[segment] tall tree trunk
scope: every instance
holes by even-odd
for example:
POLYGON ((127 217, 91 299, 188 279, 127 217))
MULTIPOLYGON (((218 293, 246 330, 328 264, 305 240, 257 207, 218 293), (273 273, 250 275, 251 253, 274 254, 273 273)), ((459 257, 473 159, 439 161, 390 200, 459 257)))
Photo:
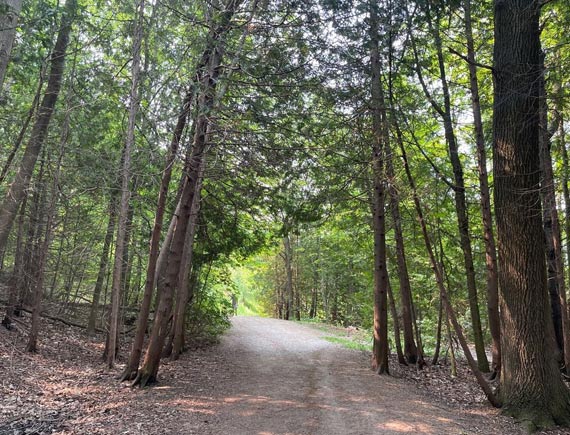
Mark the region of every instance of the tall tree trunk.
POLYGON ((451 102, 448 82, 446 76, 445 63, 443 55, 440 29, 439 27, 441 18, 438 10, 433 23, 435 27, 433 31, 439 67, 440 77, 444 100, 444 107, 439 109, 442 117, 447 144, 454 177, 454 194, 461 248, 463 252, 469 303, 472 325, 474 342, 479 370, 489 372, 489 366, 486 354, 480 316, 475 272, 469 228, 469 221, 465 190, 463 170, 459 155, 458 145, 454 130, 451 111, 451 102))
POLYGON ((33 293, 32 318, 28 341, 26 348, 27 352, 36 352, 40 323, 41 302, 43 297, 45 277, 45 267, 46 263, 53 230, 53 221, 57 212, 59 180, 62 163, 66 145, 68 141, 69 129, 69 107, 68 107, 62 129, 59 154, 53 177, 51 189, 51 196, 45 219, 45 231, 43 241, 39 249, 36 286, 33 293))
POLYGON ((540 201, 539 88, 541 74, 540 59, 541 54, 539 20, 541 2, 534 0, 496 0, 494 5, 495 17, 494 76, 495 80, 494 101, 494 159, 495 211, 497 223, 501 325, 502 369, 500 389, 505 412, 526 423, 531 430, 557 424, 570 425, 570 393, 562 381, 553 356, 552 343, 544 337, 550 330, 550 312, 546 288, 546 273, 540 201))
MULTIPOLYGON (((156 278, 159 267, 159 246, 169 186, 171 181, 172 171, 183 133, 186 127, 193 96, 193 92, 189 91, 185 95, 173 134, 166 159, 159 192, 154 223, 150 242, 148 263, 143 297, 137 319, 137 326, 128 361, 120 380, 131 380, 136 378, 143 348, 144 338, 151 306, 153 289, 156 285, 156 278)), ((168 231, 171 237, 167 236, 164 242, 164 256, 166 256, 174 230, 174 225, 172 231, 168 231)))
POLYGON ((436 281, 442 302, 449 320, 451 323, 458 338, 463 351, 472 372, 476 378, 478 383, 491 404, 496 407, 500 407, 500 402, 493 392, 480 370, 470 351, 468 344, 449 299, 447 290, 444 283, 443 273, 437 261, 428 231, 421 204, 417 191, 414 180, 412 176, 403 142, 402 133, 396 123, 396 132, 407 178, 412 191, 413 199, 425 246, 436 281))
POLYGON ((564 261, 562 251, 561 231, 556 202, 555 185, 551 155, 550 151, 551 145, 550 139, 551 135, 548 128, 548 119, 544 72, 544 56, 541 55, 541 77, 539 87, 540 96, 539 111, 539 121, 540 129, 539 138, 541 177, 541 195, 543 203, 543 225, 545 237, 547 268, 547 286, 550 297, 551 316, 553 321, 555 343, 561 352, 561 357, 564 361, 564 371, 568 373, 570 369, 570 325, 568 315, 564 271, 564 261))
POLYGON ((119 327, 119 317, 120 311, 123 263, 128 220, 130 192, 129 188, 130 176, 131 153, 135 143, 135 135, 136 119, 139 107, 139 92, 141 46, 143 37, 144 9, 144 0, 140 0, 137 5, 136 20, 133 35, 133 46, 132 50, 133 56, 131 71, 132 80, 130 90, 128 123, 121 170, 121 196, 118 214, 118 223, 112 281, 111 302, 108 336, 106 353, 107 357, 107 367, 112 368, 115 362, 119 327))
POLYGON ((412 317, 412 297, 411 288, 407 266, 401 220, 398 192, 395 183, 395 176, 394 172, 392 151, 388 141, 385 145, 387 151, 386 158, 386 165, 388 181, 388 191, 390 199, 390 209, 392 217, 394 230, 394 237, 396 244, 396 255, 398 276, 400 285, 400 299, 402 310, 402 318, 404 337, 404 352, 406 360, 410 364, 416 364, 418 356, 418 352, 414 337, 412 317))
POLYGON ((206 162, 203 159, 195 195, 193 199, 192 207, 182 254, 181 263, 175 301, 171 326, 167 340, 162 353, 162 358, 171 357, 171 360, 177 360, 184 349, 185 316, 188 303, 193 295, 190 293, 189 280, 192 268, 194 240, 198 223, 201 195, 203 171, 206 162))
POLYGON ((33 305, 34 298, 33 296, 38 276, 39 255, 43 228, 42 227, 45 202, 45 197, 47 189, 45 181, 46 173, 46 152, 44 149, 40 158, 39 169, 33 182, 32 193, 30 200, 27 233, 27 237, 24 250, 23 263, 24 276, 22 281, 23 285, 21 292, 24 301, 29 305, 33 305))
POLYGON ((102 251, 99 264, 98 272, 93 294, 87 326, 87 334, 92 335, 95 331, 97 317, 100 301, 101 292, 106 275, 109 258, 109 253, 115 230, 116 214, 115 195, 110 196, 108 210, 108 223, 102 251))
MULTIPOLYGON (((134 220, 134 209, 132 203, 135 199, 134 196, 130 198, 127 215, 125 238, 123 245, 124 247, 121 276, 121 305, 128 306, 128 298, 131 287, 131 282, 132 262, 133 258, 130 247, 132 239, 131 236, 133 230, 134 220)), ((134 181, 131 188, 133 192, 136 192, 137 181, 134 181)))
POLYGON ((177 360, 182 352, 184 347, 185 314, 188 303, 193 295, 189 293, 192 290, 189 285, 190 272, 192 267, 194 240, 199 214, 201 199, 201 192, 204 162, 202 162, 202 166, 191 210, 190 220, 188 226, 184 248, 182 256, 177 295, 176 304, 173 321, 173 329, 172 350, 170 354, 172 360, 177 360))
POLYGON ((216 84, 219 77, 225 39, 228 32, 232 27, 232 17, 242 0, 228 0, 220 14, 219 23, 211 23, 208 44, 203 54, 201 63, 207 67, 200 73, 200 94, 198 102, 198 114, 195 124, 192 152, 189 163, 189 170, 180 199, 180 214, 177 220, 166 264, 165 279, 159 281, 159 289, 160 297, 154 325, 144 362, 132 385, 139 385, 143 387, 150 383, 156 382, 160 361, 161 353, 168 330, 167 326, 172 308, 172 299, 179 278, 181 259, 193 202, 200 176, 200 172, 209 142, 211 123, 210 119, 212 110, 216 102, 216 84))
POLYGON ((477 155, 481 210, 483 225, 483 233, 485 245, 487 278, 487 307, 489 328, 491 337, 492 373, 493 378, 500 373, 501 362, 499 304, 498 293, 497 258, 491 211, 490 192, 488 180, 486 152, 479 94, 479 90, 471 16, 471 0, 464 0, 465 20, 465 28, 467 47, 467 54, 470 82, 470 86, 477 155))
POLYGON ((386 255, 385 224, 385 185, 384 162, 386 152, 385 145, 388 139, 387 123, 381 77, 381 70, 379 46, 379 20, 377 6, 374 2, 369 2, 370 26, 369 30, 370 42, 371 88, 372 126, 373 139, 372 150, 373 194, 374 267, 374 340, 372 365, 374 370, 379 374, 389 374, 388 358, 389 352, 388 334, 387 295, 388 277, 386 255))
POLYGON ((17 24, 23 1, 21 0, 2 0, 0 3, 0 93, 2 92, 13 43, 15 38, 17 24))
MULTIPOLYGON (((1 173, 0 174, 0 184, 3 184, 13 161, 23 141, 29 125, 35 114, 41 96, 41 92, 44 83, 45 65, 40 71, 38 83, 35 95, 32 103, 25 120, 23 123, 15 143, 12 148, 12 149, 5 162, 1 173)), ((1 86, 0 88, 0 94, 1 92, 1 86)))
MULTIPOLYGON (((558 125, 559 130, 558 133, 559 151, 562 156, 562 173, 561 182, 563 191, 564 205, 564 227, 566 238, 566 250, 567 256, 568 278, 570 282, 570 190, 569 186, 570 178, 570 167, 567 148, 566 147, 566 133, 564 123, 564 118, 562 114, 561 101, 561 95, 558 95, 556 99, 556 110, 559 124, 558 125)), ((561 89, 557 92, 561 93, 561 89)))
POLYGON ((61 24, 55 45, 50 58, 50 69, 47 86, 41 103, 18 171, 7 192, 0 208, 0 252, 4 250, 18 209, 23 199, 31 178, 36 162, 46 138, 50 122, 60 90, 64 71, 66 53, 72 24, 77 8, 77 0, 68 0, 65 5, 61 24))

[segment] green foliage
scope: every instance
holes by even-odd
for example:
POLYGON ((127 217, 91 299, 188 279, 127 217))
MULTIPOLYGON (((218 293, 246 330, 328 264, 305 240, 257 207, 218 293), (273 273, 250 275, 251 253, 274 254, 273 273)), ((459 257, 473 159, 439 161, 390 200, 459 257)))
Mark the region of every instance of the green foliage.
POLYGON ((349 338, 345 338, 336 336, 324 336, 323 339, 332 343, 339 344, 344 347, 348 349, 364 351, 370 351, 370 344, 366 345, 355 341, 349 338))
POLYGON ((207 343, 216 342, 221 334, 230 327, 230 317, 233 313, 233 309, 230 296, 235 290, 232 282, 229 278, 228 270, 222 265, 216 265, 202 272, 198 287, 188 311, 188 335, 191 341, 197 343, 207 343))

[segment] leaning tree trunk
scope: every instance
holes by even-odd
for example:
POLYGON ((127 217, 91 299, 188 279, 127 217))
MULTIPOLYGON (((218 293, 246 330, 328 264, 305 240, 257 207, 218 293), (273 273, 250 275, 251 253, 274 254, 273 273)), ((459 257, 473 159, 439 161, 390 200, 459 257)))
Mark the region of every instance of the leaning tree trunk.
POLYGON ((424 217, 421 202, 419 198, 414 180, 412 176, 403 142, 403 137, 398 125, 395 125, 397 137, 407 178, 412 192, 414 204, 422 232, 423 239, 432 269, 436 280, 442 303, 444 305, 447 316, 453 327, 471 370, 484 393, 491 404, 496 407, 500 407, 500 402, 493 392, 490 386, 479 369, 477 363, 474 359, 469 348, 466 338, 456 316, 448 296, 447 288, 445 287, 443 275, 441 268, 437 261, 424 217))
MULTIPOLYGON (((156 282, 160 238, 163 224, 167 197, 174 164, 182 136, 187 124, 189 112, 193 96, 192 92, 188 91, 183 101, 171 141, 163 172, 160 188, 153 229, 151 235, 148 263, 143 297, 137 319, 137 327, 128 362, 121 377, 122 380, 131 380, 135 378, 138 371, 152 300, 152 295, 156 282)), ((170 244, 171 236, 165 242, 165 254, 170 244)))
POLYGON ((471 0, 464 0, 466 40, 468 53, 467 58, 469 71, 471 95, 477 154, 481 209, 483 226, 483 233, 485 245, 487 277, 487 307, 489 328, 492 341, 491 345, 492 363, 492 378, 500 374, 501 359, 500 336, 500 328, 498 290, 497 261, 496 248, 491 211, 490 192, 488 179, 486 154, 477 75, 477 70, 475 58, 475 46, 473 36, 471 14, 471 0))
POLYGON ((60 90, 64 71, 66 53, 72 24, 77 8, 77 0, 68 0, 64 8, 62 21, 55 45, 50 57, 50 70, 46 89, 41 103, 19 168, 12 183, 9 188, 0 207, 0 252, 4 251, 18 209, 28 188, 36 162, 46 138, 50 122, 60 90))
POLYGON ((192 151, 189 162, 189 168, 180 199, 180 213, 178 217, 166 263, 164 280, 158 279, 160 297, 154 325, 144 362, 132 384, 143 386, 156 382, 162 350, 168 331, 168 323, 172 308, 173 295, 178 282, 183 249, 193 201, 200 176, 200 172, 209 142, 211 121, 210 116, 216 101, 216 86, 222 60, 224 40, 228 32, 232 27, 232 17, 240 4, 241 0, 229 0, 220 14, 220 20, 218 24, 211 26, 207 46, 203 54, 205 70, 200 72, 200 95, 198 101, 198 115, 196 120, 192 151))
MULTIPOLYGON (((194 241, 200 208, 201 198, 201 188, 203 176, 203 168, 201 168, 198 183, 192 205, 189 226, 187 231, 186 240, 182 256, 177 295, 176 304, 173 321, 173 328, 172 349, 170 353, 171 360, 177 360, 182 352, 184 347, 185 314, 188 303, 194 295, 189 292, 193 290, 189 284, 189 277, 192 266, 194 241)), ((203 167, 205 162, 202 162, 203 167)))
POLYGON ((386 255, 385 224, 385 177, 384 173, 385 145, 388 139, 387 123, 381 79, 381 70, 379 46, 379 18, 376 4, 370 1, 370 26, 369 30, 370 42, 371 86, 372 126, 373 139, 372 152, 373 194, 373 204, 374 260, 374 324, 373 369, 379 374, 389 374, 388 358, 389 353, 388 332, 387 295, 388 277, 386 255))
POLYGON ((546 273, 540 199, 539 105, 541 72, 540 61, 541 52, 539 20, 541 2, 536 0, 496 0, 494 5, 495 17, 495 43, 493 56, 495 85, 494 96, 494 155, 495 211, 497 221, 500 303, 503 358, 500 389, 504 412, 526 423, 531 430, 557 424, 570 425, 570 394, 563 382, 554 359, 552 343, 544 337, 550 330, 550 312, 546 288, 546 273))
POLYGON ((2 0, 0 3, 0 93, 2 91, 12 48, 15 37, 17 24, 23 1, 21 0, 2 0))

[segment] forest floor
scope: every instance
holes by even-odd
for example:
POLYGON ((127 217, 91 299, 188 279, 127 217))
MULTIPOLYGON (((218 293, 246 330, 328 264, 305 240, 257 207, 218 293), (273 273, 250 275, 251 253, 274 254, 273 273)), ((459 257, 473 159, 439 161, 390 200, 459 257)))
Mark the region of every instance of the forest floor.
MULTIPOLYGON (((510 419, 502 416, 487 404, 463 365, 457 378, 449 377, 449 366, 434 366, 420 372, 391 362, 392 376, 378 376, 369 369, 370 354, 338 345, 338 332, 350 335, 351 330, 336 329, 336 340, 331 332, 291 322, 251 317, 234 317, 231 328, 217 345, 187 352, 177 362, 164 362, 159 373, 160 381, 155 387, 141 390, 116 381, 121 365, 109 372, 100 360, 104 341, 101 335, 89 339, 81 329, 44 319, 39 354, 24 353, 26 325, 19 322, 15 331, 0 330, 0 434, 82 434, 317 435, 384 434, 521 434, 525 433, 510 419)), ((570 432, 558 429, 546 433, 550 435, 566 434, 570 432)))

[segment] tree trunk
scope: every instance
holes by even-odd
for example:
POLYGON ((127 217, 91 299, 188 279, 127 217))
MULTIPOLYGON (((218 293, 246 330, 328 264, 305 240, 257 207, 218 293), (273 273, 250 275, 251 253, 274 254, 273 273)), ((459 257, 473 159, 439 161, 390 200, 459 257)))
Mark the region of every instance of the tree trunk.
POLYGON ((30 200, 26 242, 24 246, 23 263, 23 267, 24 275, 22 281, 23 286, 21 290, 22 299, 29 305, 33 305, 34 301, 34 293, 38 276, 39 255, 42 235, 42 226, 46 188, 45 179, 46 153, 44 149, 40 158, 40 166, 31 189, 32 194, 30 200))
POLYGON ((475 138, 477 153, 478 170, 480 193, 480 201, 483 225, 483 233, 485 245, 487 278, 487 307, 489 328, 491 337, 492 369, 492 379, 500 373, 501 362, 499 304, 498 291, 497 260, 495 238, 493 232, 493 224, 491 212, 490 193, 488 180, 486 152, 479 94, 479 90, 471 16, 471 0, 464 0, 466 41, 468 54, 467 54, 473 115, 474 119, 475 138))
POLYGON ((9 297, 5 315, 2 324, 6 326, 9 330, 12 322, 12 318, 20 301, 20 295, 22 287, 22 278, 24 274, 23 267, 23 236, 25 220, 25 213, 27 200, 27 194, 23 200, 21 205, 18 223, 15 255, 12 275, 9 282, 9 297))
POLYGON ((101 292, 106 275, 109 258, 109 253, 114 233, 116 217, 115 202, 115 198, 112 194, 109 202, 108 213, 109 215, 107 228, 102 251, 98 271, 98 273, 94 289, 92 301, 86 330, 87 334, 92 335, 95 333, 97 317, 100 301, 101 292))
POLYGON ((18 171, 6 194, 0 209, 0 252, 4 250, 18 209, 23 199, 31 178, 36 162, 46 138, 50 122, 60 90, 64 71, 66 52, 72 23, 76 12, 77 0, 69 0, 65 5, 61 25, 53 51, 50 58, 50 70, 46 89, 41 103, 18 171))
POLYGON ((285 308, 284 319, 288 320, 292 317, 293 313, 293 282, 292 259, 292 249, 289 234, 286 234, 283 238, 284 253, 283 254, 285 266, 286 275, 285 288, 285 308))
MULTIPOLYGON (((165 163, 156 210, 155 220, 151 236, 144 292, 137 320, 137 327, 128 362, 120 380, 133 380, 137 374, 143 347, 145 332, 147 328, 148 318, 152 301, 152 294, 156 284, 156 279, 159 266, 159 246, 165 211, 169 185, 171 180, 172 171, 183 133, 186 127, 193 96, 193 92, 189 91, 185 95, 173 134, 165 163)), ((164 258, 165 258, 174 230, 174 226, 168 232, 171 237, 166 237, 164 243, 164 258)))
POLYGON ((41 302, 43 297, 45 277, 45 267, 51 242, 53 227, 53 221, 56 215, 58 200, 59 178, 66 145, 68 140, 69 130, 69 108, 68 106, 62 129, 60 148, 56 168, 54 172, 51 189, 51 196, 48 209, 46 210, 44 239, 39 249, 37 272, 36 288, 34 289, 32 311, 32 320, 26 348, 27 352, 37 352, 37 345, 40 323, 41 302))
POLYGON ((505 412, 526 423, 531 430, 557 424, 570 425, 570 394, 561 378, 553 356, 552 343, 544 337, 550 330, 550 313, 546 288, 546 273, 540 201, 539 98, 539 86, 541 74, 540 59, 541 54, 539 20, 541 2, 534 0, 495 0, 494 93, 494 155, 495 211, 497 221, 500 303, 503 358, 500 389, 505 412))
POLYGON ((373 139, 372 150, 373 194, 374 267, 374 339, 372 367, 379 374, 389 374, 388 357, 389 353, 388 334, 387 295, 388 277, 386 255, 385 224, 385 185, 384 162, 386 152, 385 145, 388 140, 387 124, 383 92, 381 80, 381 70, 379 46, 379 21, 376 3, 370 2, 370 26, 369 30, 370 42, 371 88, 372 126, 373 139))
POLYGON ((139 107, 139 92, 141 46, 143 37, 144 9, 144 0, 140 0, 137 6, 136 21, 133 37, 133 57, 131 69, 132 82, 130 90, 128 123, 121 169, 121 196, 118 214, 118 224, 115 249, 115 255, 112 280, 110 317, 109 317, 108 346, 106 350, 108 368, 112 368, 115 362, 119 327, 119 321, 122 281, 121 283, 127 229, 130 193, 129 187, 130 177, 131 153, 135 143, 135 137, 136 119, 139 107))
POLYGON ((193 295, 190 294, 189 278, 192 266, 194 241, 199 214, 201 199, 201 193, 204 162, 202 162, 202 166, 200 173, 192 206, 181 263, 176 304, 176 308, 174 313, 173 326, 174 333, 172 341, 172 351, 170 355, 172 360, 177 360, 183 350, 184 346, 185 312, 189 301, 193 295))
MULTIPOLYGON (((547 273, 547 287, 550 298, 550 305, 554 338, 554 342, 559 351, 559 359, 564 361, 564 372, 570 368, 570 339, 564 273, 564 263, 561 244, 561 233, 556 202, 555 185, 550 148, 551 144, 547 124, 547 111, 546 96, 544 86, 544 65, 541 59, 541 73, 539 116, 540 130, 539 136, 541 179, 541 196, 543 203, 543 226, 545 238, 547 273)), ((551 337, 552 333, 547 335, 551 337)))
MULTIPOLYGON (((13 161, 23 141, 29 125, 35 114, 41 96, 41 92, 44 83, 45 65, 40 71, 37 89, 32 103, 25 120, 23 123, 15 143, 13 146, 11 151, 6 160, 0 176, 0 185, 3 184, 13 161)), ((0 95, 1 93, 1 85, 0 87, 0 95)))
POLYGON ((461 248, 463 252, 468 294, 474 341, 479 369, 484 372, 489 372, 489 366, 486 354, 481 324, 475 273, 469 228, 468 212, 465 194, 465 185, 462 165, 459 156, 457 141, 454 130, 451 111, 451 105, 449 89, 446 75, 439 24, 441 19, 438 12, 434 22, 434 36, 437 53, 441 83, 444 99, 444 107, 439 109, 443 120, 444 129, 454 176, 454 194, 461 248))
POLYGON ((2 0, 0 3, 0 94, 2 91, 6 74, 7 67, 9 62, 10 55, 15 37, 17 24, 23 1, 21 0, 2 0))
POLYGON ((211 26, 207 46, 203 54, 201 63, 207 67, 199 72, 201 89, 198 104, 199 113, 195 123, 195 131, 192 150, 189 163, 189 170, 180 199, 180 215, 177 221, 166 263, 165 280, 159 279, 159 288, 160 298, 151 336, 144 362, 133 383, 142 387, 148 384, 156 382, 160 361, 160 356, 168 330, 167 326, 172 308, 173 295, 178 281, 184 244, 193 201, 199 181, 202 162, 207 151, 211 125, 210 116, 216 100, 216 85, 219 75, 223 52, 224 37, 232 27, 232 16, 239 6, 241 0, 229 0, 220 14, 220 19, 218 23, 211 26))
POLYGON ((457 363, 455 349, 451 332, 450 322, 448 317, 446 315, 446 324, 448 340, 449 344, 450 356, 451 363, 450 364, 451 372, 451 376, 453 377, 457 377, 457 363))
POLYGON ((565 206, 564 221, 564 229, 566 236, 566 241, 567 264, 570 278, 570 191, 569 187, 570 173, 570 168, 568 156, 568 152, 566 146, 566 133, 564 123, 564 118, 562 112, 562 89, 560 86, 557 92, 558 94, 555 99, 555 105, 556 115, 558 118, 558 139, 559 151, 562 157, 562 170, 561 181, 565 206))
POLYGON ((485 379, 471 353, 461 327, 455 315, 453 308, 449 299, 447 290, 444 284, 443 275, 434 253, 433 247, 429 235, 421 204, 413 178, 410 169, 405 148, 404 149, 402 134, 397 124, 396 127, 396 132, 407 178, 412 191, 413 199, 424 242, 431 266, 435 276, 437 286, 449 320, 451 323, 457 336, 471 370, 487 398, 492 405, 496 407, 500 407, 500 402, 485 379))
POLYGON ((395 183, 395 179, 392 150, 388 142, 385 145, 387 150, 386 159, 386 163, 388 182, 388 191, 390 199, 390 208, 393 222, 394 232, 394 237, 396 244, 396 255, 398 276, 400 285, 400 299, 402 310, 402 318, 404 337, 404 352, 406 360, 410 364, 416 364, 418 355, 418 352, 414 337, 412 317, 412 295, 405 253, 405 249, 402 228, 398 192, 395 183))
POLYGON ((400 332, 400 327, 399 320, 393 293, 390 283, 388 281, 388 286, 387 286, 390 309, 393 321, 394 329, 394 339, 398 358, 398 362, 403 365, 408 365, 407 361, 402 350, 400 332))

